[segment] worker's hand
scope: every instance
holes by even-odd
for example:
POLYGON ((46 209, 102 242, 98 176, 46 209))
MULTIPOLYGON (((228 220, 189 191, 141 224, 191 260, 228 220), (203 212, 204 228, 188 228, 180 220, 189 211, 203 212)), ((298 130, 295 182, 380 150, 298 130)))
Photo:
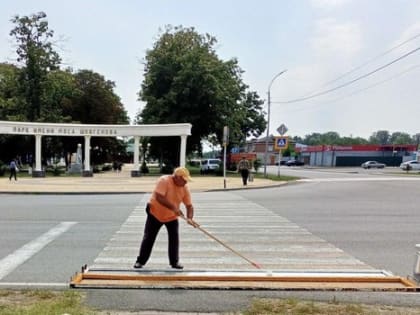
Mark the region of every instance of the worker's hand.
POLYGON ((200 225, 192 219, 188 218, 186 219, 187 223, 191 225, 195 228, 199 227, 200 225))
POLYGON ((178 209, 174 210, 174 211, 177 216, 184 217, 184 216, 183 212, 179 209, 178 209))

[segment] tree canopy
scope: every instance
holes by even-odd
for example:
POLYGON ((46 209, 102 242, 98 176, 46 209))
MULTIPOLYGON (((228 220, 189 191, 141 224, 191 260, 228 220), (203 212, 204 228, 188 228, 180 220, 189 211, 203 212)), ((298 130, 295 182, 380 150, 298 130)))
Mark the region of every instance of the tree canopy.
POLYGON ((308 145, 349 145, 372 144, 384 145, 393 144, 414 144, 419 145, 420 141, 420 134, 416 134, 411 136, 407 133, 398 131, 391 133, 386 130, 379 130, 372 133, 368 140, 361 137, 342 137, 336 132, 332 131, 324 133, 314 133, 306 135, 302 138, 301 136, 296 136, 290 138, 295 142, 308 145))
POLYGON ((26 101, 26 112, 27 118, 31 121, 37 121, 41 120, 43 86, 46 80, 48 72, 58 69, 61 62, 59 55, 53 48, 50 39, 53 35, 53 31, 49 29, 45 12, 40 12, 29 16, 20 17, 18 14, 11 20, 16 26, 11 30, 10 35, 14 36, 17 46, 16 52, 18 56, 17 61, 23 65, 21 72, 20 87, 26 101))
MULTIPOLYGON (((14 25, 10 33, 16 44, 16 64, 0 63, 0 120, 26 121, 37 122, 55 122, 105 124, 129 124, 129 118, 119 97, 115 92, 115 83, 106 79, 100 74, 90 70, 79 70, 75 72, 70 69, 60 69, 61 58, 58 53, 54 50, 52 41, 54 33, 49 27, 46 13, 40 12, 29 16, 15 16, 11 21, 14 25)), ((0 153, 0 159, 9 159, 15 155, 34 151, 33 141, 30 137, 20 138, 18 147, 13 144, 17 141, 14 136, 8 136, 2 135, 0 139, 1 148, 7 148, 0 153)), ((46 156, 52 156, 66 152, 73 152, 80 139, 69 137, 43 137, 43 151, 46 156)), ((101 139, 93 138, 91 147, 104 146, 111 147, 110 151, 119 146, 117 139, 101 139)))
MULTIPOLYGON (((144 74, 144 78, 138 97, 147 104, 136 118, 136 123, 192 123, 192 134, 187 143, 187 152, 195 151, 201 153, 201 141, 205 139, 213 139, 220 144, 222 140, 224 126, 229 126, 231 142, 235 143, 244 142, 247 136, 259 136, 265 128, 266 124, 262 107, 263 102, 255 92, 249 91, 241 76, 243 72, 236 59, 224 61, 219 58, 215 50, 216 39, 208 34, 198 34, 194 28, 174 27, 168 26, 158 39, 152 48, 146 52, 144 74)), ((172 164, 176 164, 178 159, 177 144, 170 140, 158 139, 151 139, 152 145, 152 153, 156 156, 165 156, 172 164)))

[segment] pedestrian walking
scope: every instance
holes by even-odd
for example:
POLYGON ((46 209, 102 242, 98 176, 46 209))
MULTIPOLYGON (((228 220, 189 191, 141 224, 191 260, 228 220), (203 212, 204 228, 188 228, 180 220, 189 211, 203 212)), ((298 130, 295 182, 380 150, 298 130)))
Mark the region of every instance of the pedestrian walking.
POLYGON ((12 160, 9 165, 10 174, 9 177, 9 181, 11 181, 11 178, 14 177, 15 182, 17 179, 17 173, 18 169, 15 159, 12 159, 12 160))
POLYGON ((192 204, 191 195, 187 183, 191 179, 189 171, 184 167, 179 167, 174 170, 173 175, 164 175, 159 178, 151 197, 146 207, 147 218, 145 224, 143 238, 140 247, 139 254, 133 268, 142 268, 147 262, 151 254, 153 246, 160 228, 165 224, 168 234, 168 249, 169 263, 172 268, 179 269, 183 269, 183 267, 179 262, 179 226, 178 217, 184 215, 180 208, 180 204, 183 203, 187 209, 186 219, 188 223, 195 227, 198 225, 192 220, 194 215, 194 209, 192 204))
POLYGON ((242 157, 238 164, 238 172, 240 172, 242 179, 244 187, 245 185, 246 187, 248 179, 249 175, 249 172, 251 168, 251 164, 250 163, 246 158, 247 157, 243 156, 242 157))

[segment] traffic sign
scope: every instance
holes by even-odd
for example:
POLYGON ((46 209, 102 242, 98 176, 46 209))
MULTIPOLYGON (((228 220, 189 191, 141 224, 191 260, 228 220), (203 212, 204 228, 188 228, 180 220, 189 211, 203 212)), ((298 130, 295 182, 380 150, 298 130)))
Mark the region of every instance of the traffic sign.
POLYGON ((288 130, 288 128, 283 124, 281 124, 277 129, 277 130, 282 137, 288 130))
POLYGON ((223 146, 227 146, 227 145, 229 141, 229 128, 228 126, 224 126, 223 131, 223 146))
POLYGON ((288 137, 286 136, 282 136, 280 137, 275 137, 274 149, 277 150, 282 150, 287 148, 288 144, 288 137))

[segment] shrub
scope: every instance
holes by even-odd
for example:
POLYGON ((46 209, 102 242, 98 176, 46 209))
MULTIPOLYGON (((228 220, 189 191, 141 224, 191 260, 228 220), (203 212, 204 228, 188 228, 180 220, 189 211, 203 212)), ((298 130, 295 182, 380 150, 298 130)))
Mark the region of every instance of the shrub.
POLYGON ((231 162, 228 168, 229 171, 233 171, 236 172, 237 170, 237 164, 235 162, 231 162))
POLYGON ((150 173, 149 172, 149 168, 147 166, 145 161, 143 161, 140 169, 141 173, 146 174, 150 173))
POLYGON ((255 158, 253 165, 255 172, 258 172, 259 168, 263 165, 262 164, 261 160, 257 158, 256 160, 255 158))
POLYGON ((215 175, 219 176, 223 176, 224 172, 224 165, 221 161, 219 164, 219 166, 215 171, 215 175))
POLYGON ((3 163, 4 162, 0 160, 0 176, 4 176, 6 172, 7 168, 7 166, 3 163))
POLYGON ((52 175, 55 176, 60 176, 63 172, 63 170, 56 166, 52 168, 51 171, 52 175))
POLYGON ((7 168, 5 165, 0 165, 0 176, 4 176, 6 172, 7 168))
POLYGON ((172 174, 174 170, 174 166, 172 164, 168 163, 167 164, 165 163, 161 168, 161 173, 164 174, 172 174))
POLYGON ((102 168, 102 171, 110 171, 112 169, 112 165, 110 164, 104 164, 102 168))

